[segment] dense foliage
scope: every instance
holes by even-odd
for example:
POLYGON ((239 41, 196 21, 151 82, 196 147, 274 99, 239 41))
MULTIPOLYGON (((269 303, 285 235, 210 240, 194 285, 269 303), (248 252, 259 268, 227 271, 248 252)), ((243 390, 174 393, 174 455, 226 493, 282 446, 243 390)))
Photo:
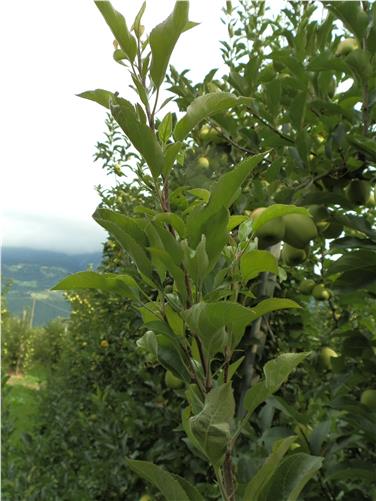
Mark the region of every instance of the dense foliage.
POLYGON ((222 77, 211 70, 203 82, 195 84, 172 67, 167 79, 183 118, 169 112, 160 120, 151 102, 159 93, 172 48, 184 28, 189 27, 185 2, 176 5, 172 16, 150 34, 151 59, 147 55, 147 40, 141 28, 142 8, 129 33, 123 18, 105 1, 99 6, 118 43, 114 60, 129 66, 140 101, 136 106, 103 89, 82 94, 110 109, 106 139, 97 145, 97 157, 118 181, 114 190, 99 189, 103 201, 94 218, 114 235, 106 242, 100 273, 81 273, 60 284, 63 289, 98 288, 103 291, 69 292, 73 310, 70 330, 56 376, 51 379, 42 408, 40 436, 30 437, 9 495, 11 499, 133 499, 150 489, 132 471, 152 482, 167 499, 228 499, 373 499, 375 450, 376 330, 376 254, 375 211, 371 191, 375 178, 375 6, 364 2, 288 2, 278 16, 271 16, 263 2, 240 2, 235 9, 227 2, 229 40, 221 44, 228 72, 222 77), (32 465, 29 475, 20 475, 20 470, 32 465), (168 475, 161 466, 181 477, 168 475))

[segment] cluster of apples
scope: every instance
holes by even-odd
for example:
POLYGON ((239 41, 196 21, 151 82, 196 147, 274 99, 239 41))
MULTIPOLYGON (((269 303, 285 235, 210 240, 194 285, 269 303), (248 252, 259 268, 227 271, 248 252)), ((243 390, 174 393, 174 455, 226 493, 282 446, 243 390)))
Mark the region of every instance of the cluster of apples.
MULTIPOLYGON (((282 259, 286 264, 291 266, 299 264, 305 261, 308 256, 310 241, 317 237, 318 233, 316 225, 311 217, 299 214, 288 214, 284 216, 272 219, 259 228, 255 233, 258 239, 258 248, 264 249, 283 241, 284 245, 282 252, 282 259)), ((261 215, 265 208, 259 208, 252 212, 251 217, 254 221, 261 215)))
POLYGON ((317 284, 313 279, 303 279, 299 286, 299 292, 306 295, 312 295, 316 300, 322 301, 330 299, 331 293, 329 289, 327 289, 325 285, 321 283, 317 284))

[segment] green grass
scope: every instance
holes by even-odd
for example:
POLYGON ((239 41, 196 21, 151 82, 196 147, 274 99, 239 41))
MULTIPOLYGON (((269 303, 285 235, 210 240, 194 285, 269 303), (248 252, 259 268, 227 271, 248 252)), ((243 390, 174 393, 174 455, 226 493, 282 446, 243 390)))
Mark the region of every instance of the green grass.
POLYGON ((15 446, 20 442, 22 434, 33 430, 38 421, 39 396, 41 391, 43 391, 43 382, 46 382, 47 372, 45 368, 36 366, 30 369, 27 373, 20 375, 12 375, 7 384, 7 390, 4 395, 5 400, 4 403, 9 409, 9 420, 14 429, 10 439, 11 444, 15 446))

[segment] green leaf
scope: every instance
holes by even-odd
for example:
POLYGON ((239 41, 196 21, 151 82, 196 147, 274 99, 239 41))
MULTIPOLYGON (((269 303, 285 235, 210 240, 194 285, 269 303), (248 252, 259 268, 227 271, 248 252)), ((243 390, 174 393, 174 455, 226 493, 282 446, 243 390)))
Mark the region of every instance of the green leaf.
POLYGON ((209 303, 201 302, 194 305, 188 310, 184 314, 185 319, 192 332, 199 335, 208 353, 212 355, 223 350, 225 344, 231 344, 232 347, 236 347, 244 333, 245 327, 251 323, 257 316, 256 312, 252 309, 244 307, 238 303, 227 301, 209 303), (232 339, 228 340, 222 330, 226 327, 231 334, 232 339))
POLYGON ((135 18, 132 26, 131 29, 137 31, 135 32, 139 31, 141 24, 141 20, 146 8, 146 1, 144 1, 140 9, 135 18))
POLYGON ((294 406, 288 404, 282 397, 272 396, 267 399, 268 404, 281 411, 287 416, 292 418, 298 423, 304 424, 308 424, 308 420, 306 416, 304 416, 297 412, 294 406))
POLYGON ((137 339, 136 343, 138 347, 144 350, 150 355, 152 356, 153 361, 158 361, 158 344, 156 336, 154 332, 150 330, 144 334, 141 338, 137 339))
POLYGON ((244 399, 244 407, 247 411, 249 418, 253 414, 254 410, 270 396, 271 394, 269 390, 266 387, 265 381, 260 381, 253 385, 247 392, 244 399))
POLYGON ((258 318, 274 311, 277 311, 283 309, 298 308, 302 307, 294 301, 289 299, 279 298, 270 298, 263 300, 256 305, 252 308, 254 313, 256 314, 256 318, 258 318))
POLYGON ((134 219, 121 213, 113 211, 109 209, 101 208, 97 208, 93 216, 94 220, 100 219, 104 221, 108 221, 113 223, 117 225, 127 233, 131 235, 133 239, 137 241, 140 245, 145 247, 147 244, 147 240, 144 231, 140 228, 138 219, 134 219))
POLYGON ((93 217, 95 221, 108 231, 130 255, 135 262, 138 270, 151 280, 153 280, 153 271, 151 263, 146 253, 141 245, 128 233, 121 226, 110 219, 101 217, 96 213, 94 213, 93 217))
POLYGON ((308 216, 306 217, 311 217, 310 213, 307 209, 293 205, 277 204, 273 204, 265 209, 255 220, 253 226, 253 231, 255 232, 261 228, 264 224, 273 219, 279 217, 289 214, 300 214, 308 216))
MULTIPOLYGON (((188 444, 193 452, 199 457, 203 460, 206 461, 205 453, 198 441, 192 433, 189 420, 192 414, 191 405, 183 410, 181 415, 182 419, 182 426, 187 436, 188 440, 188 444)), ((186 400, 189 400, 188 396, 186 400)))
POLYGON ((211 216, 215 215, 223 207, 228 209, 234 201, 240 187, 244 181, 252 171, 264 157, 268 152, 247 158, 234 167, 231 171, 221 176, 214 186, 211 193, 209 201, 205 207, 198 207, 191 212, 187 219, 187 233, 190 244, 194 249, 201 240, 201 235, 204 233, 203 228, 211 216))
POLYGON ((360 217, 353 215, 349 214, 345 215, 336 213, 334 217, 334 220, 350 228, 354 229, 363 233, 372 239, 376 240, 376 232, 368 221, 364 217, 360 217))
POLYGON ((265 85, 267 105, 271 114, 274 115, 278 114, 279 109, 280 105, 281 95, 282 90, 280 81, 277 77, 272 80, 265 85))
POLYGON ((375 140, 367 138, 359 134, 354 133, 347 136, 348 141, 364 153, 370 156, 370 158, 376 161, 376 149, 375 140))
POLYGON ((177 142, 175 143, 169 144, 167 145, 164 153, 165 155, 165 162, 164 166, 162 170, 162 174, 166 179, 170 173, 177 158, 182 148, 183 144, 182 142, 177 142))
POLYGON ((183 258, 183 252, 180 243, 176 239, 169 231, 164 228, 162 224, 157 222, 158 221, 154 221, 149 224, 152 224, 158 234, 164 250, 168 253, 173 262, 179 267, 181 263, 183 258))
POLYGON ((246 218, 248 219, 241 223, 238 229, 237 236, 240 242, 244 242, 248 240, 253 228, 253 222, 250 218, 246 218))
POLYGON ((161 283, 163 283, 166 277, 167 267, 163 263, 158 256, 150 252, 150 248, 160 249, 164 251, 164 247, 160 237, 158 233, 155 228, 155 226, 150 223, 146 224, 144 229, 148 239, 149 243, 148 250, 149 248, 149 253, 151 257, 151 261, 153 266, 157 272, 161 283))
POLYGON ((227 92, 213 92, 198 97, 188 106, 186 115, 179 120, 175 127, 174 134, 175 139, 181 141, 188 135, 190 131, 204 119, 218 113, 226 111, 231 108, 240 104, 247 102, 247 98, 241 98, 227 92))
POLYGON ((359 461, 350 461, 347 463, 342 463, 336 466, 333 470, 326 473, 326 478, 333 481, 340 480, 349 481, 349 479, 361 479, 367 481, 365 482, 374 483, 375 473, 374 466, 368 463, 363 462, 359 461))
POLYGON ((307 67, 307 70, 317 72, 325 71, 334 70, 342 72, 346 72, 348 69, 346 63, 342 60, 334 56, 332 52, 327 53, 322 53, 315 56, 311 59, 307 67))
POLYGON ((273 501, 277 499, 282 499, 285 501, 296 501, 299 495, 309 480, 311 480, 321 467, 324 458, 310 455, 303 453, 299 453, 286 457, 280 464, 274 472, 272 476, 258 497, 256 501, 273 501))
POLYGON ((207 208, 209 212, 213 213, 222 207, 229 208, 235 200, 237 192, 241 185, 254 169, 269 152, 264 152, 251 157, 248 157, 237 165, 229 172, 222 175, 214 185, 213 189, 211 190, 211 194, 207 208))
POLYGON ((183 303, 186 301, 187 294, 185 282, 185 278, 184 273, 180 267, 173 263, 169 254, 165 251, 161 249, 152 247, 148 249, 152 256, 160 260, 174 279, 176 286, 183 303))
MULTIPOLYGON (((354 75, 358 80, 359 83, 361 84, 373 75, 373 68, 369 57, 367 52, 360 49, 358 49, 351 52, 345 59, 346 63, 351 70, 354 75)), ((368 139, 368 143, 372 144, 372 140, 368 139)), ((375 149, 374 141, 373 143, 373 149, 375 149)))
POLYGON ((114 94, 112 92, 102 89, 94 89, 96 90, 86 91, 81 93, 76 96, 93 101, 108 109, 110 109, 110 105, 111 101, 114 97, 114 94))
POLYGON ((187 245, 185 240, 185 254, 186 254, 184 263, 189 274, 195 284, 199 287, 207 274, 209 269, 209 260, 208 255, 206 251, 206 240, 204 235, 202 235, 202 240, 194 251, 190 250, 187 245))
POLYGON ((174 9, 170 16, 163 22, 155 27, 150 34, 149 40, 152 56, 150 71, 151 77, 157 89, 162 84, 172 52, 180 36, 185 30, 188 20, 189 2, 185 1, 179 1, 175 3, 174 9))
POLYGON ((201 494, 195 486, 187 480, 179 475, 173 474, 173 476, 180 484, 188 495, 190 501, 205 501, 205 500, 201 494))
POLYGON ((228 231, 232 231, 234 229, 238 226, 245 221, 249 219, 248 216, 236 215, 230 215, 228 224, 227 229, 228 231))
POLYGON ((206 236, 206 249, 209 260, 209 266, 208 271, 212 270, 217 262, 226 243, 228 238, 227 224, 228 225, 229 212, 226 208, 222 207, 216 213, 212 214, 208 220, 202 225, 202 236, 206 236))
POLYGON ((244 355, 237 360, 231 364, 229 365, 228 372, 228 377, 231 381, 232 378, 235 374, 242 363, 245 357, 244 355))
POLYGON ((278 264, 276 259, 270 252, 261 250, 252 250, 242 255, 240 261, 240 270, 243 282, 246 282, 258 276, 259 273, 266 272, 270 272, 276 274, 278 273, 278 264))
POLYGON ((376 251, 376 242, 369 239, 353 237, 342 237, 331 242, 330 246, 334 253, 343 253, 339 249, 351 250, 352 249, 368 249, 376 251))
POLYGON ((287 379, 290 374, 310 353, 308 352, 303 352, 301 353, 286 353, 279 356, 277 358, 266 363, 263 369, 265 376, 266 389, 274 394, 287 379))
POLYGON ((362 10, 358 1, 341 1, 331 2, 325 1, 324 4, 337 18, 341 20, 346 28, 355 35, 361 42, 365 35, 368 22, 368 15, 362 10))
POLYGON ((131 276, 124 274, 114 274, 106 273, 102 274, 90 271, 79 272, 66 277, 53 287, 52 290, 66 290, 89 289, 99 289, 103 291, 120 293, 124 296, 132 299, 139 300, 139 288, 135 280, 131 276))
POLYGON ((186 492, 178 480, 171 474, 162 468, 150 462, 144 461, 126 459, 126 463, 128 467, 141 477, 151 483, 160 491, 167 501, 191 501, 186 492))
POLYGON ((299 203, 304 206, 315 205, 326 205, 324 206, 339 205, 347 209, 352 209, 353 205, 345 195, 341 193, 335 192, 330 192, 312 191, 314 192, 308 193, 299 199, 299 203))
POLYGON ((274 443, 272 452, 265 461, 263 465, 256 473, 247 485, 243 495, 244 500, 248 500, 257 501, 262 491, 271 478, 278 467, 289 448, 296 439, 296 435, 279 440, 274 443))
POLYGON ((172 130, 172 113, 170 112, 165 115, 158 128, 158 134, 159 138, 162 143, 167 143, 167 142, 170 137, 172 130))
POLYGON ((376 273, 376 253, 370 250, 360 249, 362 250, 353 251, 346 254, 341 257, 336 261, 330 265, 327 271, 327 275, 332 275, 337 273, 341 273, 351 271, 366 271, 372 273, 376 273))
POLYGON ((184 323, 180 315, 172 309, 170 305, 166 305, 165 308, 165 312, 168 323, 174 333, 178 336, 183 336, 184 334, 184 323))
POLYGON ((210 195, 210 191, 206 189, 200 188, 192 188, 194 189, 187 190, 187 193, 191 194, 207 203, 209 201, 210 195))
POLYGON ((156 336, 158 344, 158 361, 166 370, 170 370, 176 377, 178 377, 187 383, 191 383, 191 378, 184 360, 184 354, 180 347, 177 336, 168 337, 164 334, 159 334, 156 336))
POLYGON ((124 99, 116 97, 111 103, 111 112, 113 116, 134 146, 144 158, 149 167, 153 177, 156 178, 160 175, 164 167, 164 156, 160 145, 153 131, 144 123, 140 120, 134 108, 130 102, 124 99))
POLYGON ((289 113, 293 127, 298 131, 301 130, 304 124, 304 119, 307 100, 307 95, 306 91, 301 91, 303 92, 298 92, 296 96, 291 103, 289 107, 289 113))
POLYGON ((337 261, 330 265, 327 274, 332 275, 337 273, 341 273, 340 277, 335 280, 334 285, 335 288, 344 289, 367 288, 376 281, 376 253, 370 250, 362 249, 361 250, 353 251, 343 255, 337 261))
POLYGON ((157 214, 154 218, 155 221, 162 222, 166 223, 170 225, 176 230, 180 237, 180 238, 184 238, 186 235, 186 231, 185 224, 182 218, 180 218, 177 214, 165 212, 166 213, 161 213, 157 214))
POLYGON ((95 3, 120 46, 123 51, 131 62, 134 61, 137 51, 137 45, 136 41, 129 31, 125 20, 122 14, 115 10, 109 1, 105 0, 96 0, 95 3))
POLYGON ((218 465, 222 463, 227 449, 228 442, 231 436, 230 427, 235 411, 235 403, 231 383, 227 383, 213 389, 206 395, 204 407, 200 413, 195 416, 191 417, 189 421, 192 434, 205 452, 211 464, 218 465))
POLYGON ((265 375, 265 379, 257 383, 248 390, 244 399, 244 407, 250 416, 259 405, 266 400, 279 389, 282 384, 286 381, 289 375, 310 353, 288 353, 281 355, 275 359, 266 363, 263 369, 265 375))

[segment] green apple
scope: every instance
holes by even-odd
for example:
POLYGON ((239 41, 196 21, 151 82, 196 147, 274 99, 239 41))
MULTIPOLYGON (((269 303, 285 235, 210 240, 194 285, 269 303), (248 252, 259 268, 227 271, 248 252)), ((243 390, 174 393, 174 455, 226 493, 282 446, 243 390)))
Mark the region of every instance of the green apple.
POLYGON ((207 125, 203 125, 200 130, 198 134, 198 138, 203 142, 207 142, 206 143, 210 142, 221 143, 223 140, 220 135, 217 129, 213 127, 211 127, 207 125))
POLYGON ((303 294, 307 295, 311 294, 312 291, 315 286, 316 285, 314 280, 310 279, 306 279, 302 280, 299 286, 299 291, 303 294))
POLYGON ((323 347, 320 352, 320 356, 319 361, 320 359, 320 364, 325 368, 329 370, 333 369, 332 368, 331 358, 335 358, 339 356, 338 355, 334 350, 329 347, 323 347))
MULTIPOLYGON (((284 223, 282 218, 278 217, 271 220, 267 222, 258 229, 255 233, 258 239, 258 247, 262 249, 272 246, 279 242, 283 239, 285 231, 284 223)), ((251 217, 255 222, 261 214, 265 211, 265 207, 261 207, 254 210, 251 214, 251 217)))
POLYGON ((174 375, 171 371, 167 370, 165 374, 165 383, 167 387, 173 389, 177 389, 182 388, 184 384, 182 380, 174 375))
POLYGON ((205 168, 205 169, 209 167, 210 163, 208 158, 204 156, 200 156, 198 159, 197 163, 200 168, 205 168))
POLYGON ((146 494, 144 494, 144 496, 143 494, 139 500, 140 501, 152 501, 152 500, 151 496, 150 496, 146 494))
POLYGON ((357 40, 354 38, 346 38, 338 44, 336 51, 336 56, 345 56, 349 54, 351 52, 359 48, 359 44, 357 40))
POLYGON ((370 197, 371 193, 371 186, 369 182, 365 180, 354 179, 350 183, 347 189, 347 197, 353 204, 358 205, 365 205, 368 201, 370 197))
POLYGON ((376 205, 375 200, 375 190, 371 190, 369 199, 367 203, 367 207, 373 208, 376 205))
POLYGON ((376 411, 376 389, 367 389, 362 393, 360 401, 363 405, 367 406, 370 410, 375 411, 376 411))
POLYGON ((285 243, 282 250, 281 255, 282 259, 284 263, 290 266, 295 266, 302 263, 307 259, 308 255, 308 249, 304 249, 296 248, 285 243))
POLYGON ((283 239, 286 243, 295 248, 303 249, 308 245, 309 241, 317 237, 317 229, 315 224, 312 218, 306 216, 301 214, 289 214, 282 217, 285 224, 285 234, 283 239))
POLYGON ((326 288, 324 284, 318 284, 313 288, 312 293, 313 297, 318 300, 328 300, 331 296, 331 292, 326 288))

